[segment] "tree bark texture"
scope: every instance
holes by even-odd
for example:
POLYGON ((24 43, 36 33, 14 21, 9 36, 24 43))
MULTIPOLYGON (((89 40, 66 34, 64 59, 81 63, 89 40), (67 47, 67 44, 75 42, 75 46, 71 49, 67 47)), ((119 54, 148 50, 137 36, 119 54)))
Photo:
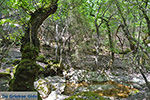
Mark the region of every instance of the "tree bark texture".
POLYGON ((55 13, 57 9, 57 4, 58 0, 52 0, 52 2, 49 6, 45 8, 41 8, 37 9, 34 13, 31 14, 31 17, 26 28, 24 37, 22 39, 21 44, 22 42, 21 48, 22 58, 20 64, 17 66, 16 71, 14 75, 14 78, 10 81, 9 88, 10 91, 37 91, 34 88, 34 81, 36 80, 40 67, 40 66, 36 64, 36 59, 38 56, 40 49, 40 44, 39 40, 37 36, 37 33, 38 29, 45 19, 50 15, 55 13))

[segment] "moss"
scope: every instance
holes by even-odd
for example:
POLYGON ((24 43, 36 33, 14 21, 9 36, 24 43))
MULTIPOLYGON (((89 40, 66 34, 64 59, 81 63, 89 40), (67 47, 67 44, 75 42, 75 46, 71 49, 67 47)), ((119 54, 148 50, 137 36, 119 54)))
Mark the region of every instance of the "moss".
POLYGON ((13 69, 13 74, 12 78, 13 78, 16 71, 16 69, 18 65, 15 65, 13 69))
POLYGON ((50 65, 52 65, 54 63, 50 60, 45 61, 50 65))
POLYGON ((7 73, 11 73, 11 69, 10 68, 6 68, 5 70, 7 73))
POLYGON ((22 50, 22 58, 25 59, 36 59, 38 57, 39 49, 38 48, 34 46, 29 44, 30 43, 27 43, 22 50))
POLYGON ((45 56, 44 55, 40 55, 35 59, 38 61, 42 62, 46 62, 45 56))
POLYGON ((34 81, 36 80, 38 72, 39 72, 40 66, 36 64, 37 63, 33 60, 27 59, 23 59, 17 67, 13 78, 10 82, 10 86, 9 90, 14 90, 18 91, 16 90, 25 91, 30 91, 34 89, 34 81))
POLYGON ((0 72, 0 78, 5 77, 11 78, 11 77, 10 73, 6 72, 8 73, 4 72, 0 72))
POLYGON ((123 51, 119 49, 116 49, 114 52, 118 54, 126 54, 132 51, 130 50, 132 49, 127 48, 123 51))
POLYGON ((47 61, 48 65, 47 64, 42 72, 41 70, 41 74, 45 75, 43 76, 45 77, 50 76, 54 76, 58 75, 59 76, 63 76, 63 71, 64 67, 62 66, 63 65, 58 62, 54 60, 49 60, 47 61))
POLYGON ((105 83, 99 83, 102 85, 106 84, 105 85, 109 87, 106 89, 102 90, 97 90, 93 92, 96 93, 100 95, 101 96, 115 97, 120 98, 126 98, 131 94, 129 93, 133 93, 133 91, 139 91, 137 89, 129 87, 130 86, 126 86, 122 84, 118 83, 114 81, 108 80, 110 81, 103 82, 105 83), (111 89, 109 86, 113 87, 111 89))
POLYGON ((58 68, 63 67, 59 65, 61 64, 57 61, 53 60, 47 60, 48 65, 44 67, 47 68, 48 68, 56 70, 58 68))
POLYGON ((97 94, 93 92, 83 92, 79 93, 64 100, 109 100, 111 99, 107 99, 101 96, 100 96, 97 94))
POLYGON ((38 92, 41 93, 41 96, 44 97, 50 94, 52 90, 56 90, 56 87, 50 84, 48 79, 47 79, 41 78, 43 79, 39 79, 36 83, 36 90, 40 91, 38 92))

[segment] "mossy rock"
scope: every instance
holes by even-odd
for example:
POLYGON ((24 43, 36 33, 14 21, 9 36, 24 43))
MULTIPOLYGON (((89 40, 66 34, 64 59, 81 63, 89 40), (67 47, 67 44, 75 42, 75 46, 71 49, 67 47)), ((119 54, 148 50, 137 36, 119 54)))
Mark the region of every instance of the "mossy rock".
POLYGON ((110 100, 110 99, 102 97, 103 96, 100 96, 97 94, 93 92, 83 92, 79 93, 75 95, 65 99, 66 100, 110 100))
POLYGON ((10 82, 11 77, 9 73, 0 73, 0 91, 7 91, 9 87, 8 86, 9 80, 10 82))
POLYGON ((51 93, 53 91, 51 90, 56 90, 56 88, 50 83, 48 79, 42 78, 40 79, 34 83, 35 85, 36 90, 41 94, 41 97, 45 97, 51 93))
POLYGON ((0 78, 5 77, 11 78, 11 77, 10 73, 0 72, 0 78))
POLYGON ((46 61, 49 65, 58 64, 59 64, 59 61, 53 60, 48 60, 46 61))
POLYGON ((19 91, 17 90, 23 91, 21 90, 28 91, 26 90, 31 91, 33 88, 34 90, 34 81, 36 80, 39 70, 41 66, 40 66, 35 63, 37 62, 29 59, 22 59, 18 66, 17 66, 13 79, 11 80, 9 86, 10 84, 10 90, 15 90, 19 91))
POLYGON ((51 60, 47 60, 48 65, 45 66, 44 71, 43 69, 40 73, 44 75, 44 77, 51 76, 58 76, 56 75, 60 76, 63 76, 63 71, 64 67, 62 66, 63 65, 58 62, 59 61, 51 60))

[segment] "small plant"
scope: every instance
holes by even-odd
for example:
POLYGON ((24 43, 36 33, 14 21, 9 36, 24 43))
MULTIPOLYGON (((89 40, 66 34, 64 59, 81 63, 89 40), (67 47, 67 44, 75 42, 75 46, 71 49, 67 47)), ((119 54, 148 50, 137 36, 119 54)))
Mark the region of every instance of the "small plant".
POLYGON ((45 56, 43 55, 39 55, 36 60, 41 62, 45 62, 45 56))
POLYGON ((98 95, 97 93, 91 92, 81 92, 83 93, 79 93, 64 100, 111 100, 98 95))

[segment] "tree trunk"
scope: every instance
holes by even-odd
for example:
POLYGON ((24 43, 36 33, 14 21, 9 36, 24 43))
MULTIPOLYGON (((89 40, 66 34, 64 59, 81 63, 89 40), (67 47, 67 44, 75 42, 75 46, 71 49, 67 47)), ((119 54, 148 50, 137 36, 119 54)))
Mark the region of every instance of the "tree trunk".
POLYGON ((12 91, 35 91, 34 86, 34 81, 36 80, 40 67, 40 66, 36 64, 36 59, 38 55, 40 50, 40 46, 39 39, 37 37, 37 33, 38 29, 45 19, 50 15, 56 12, 57 8, 57 1, 59 0, 54 0, 49 6, 45 8, 41 8, 37 9, 34 13, 31 14, 31 17, 25 30, 25 34, 21 41, 22 45, 21 46, 21 50, 22 58, 20 63, 16 69, 16 71, 14 75, 14 78, 11 80, 9 86, 10 84, 9 90, 12 91))

